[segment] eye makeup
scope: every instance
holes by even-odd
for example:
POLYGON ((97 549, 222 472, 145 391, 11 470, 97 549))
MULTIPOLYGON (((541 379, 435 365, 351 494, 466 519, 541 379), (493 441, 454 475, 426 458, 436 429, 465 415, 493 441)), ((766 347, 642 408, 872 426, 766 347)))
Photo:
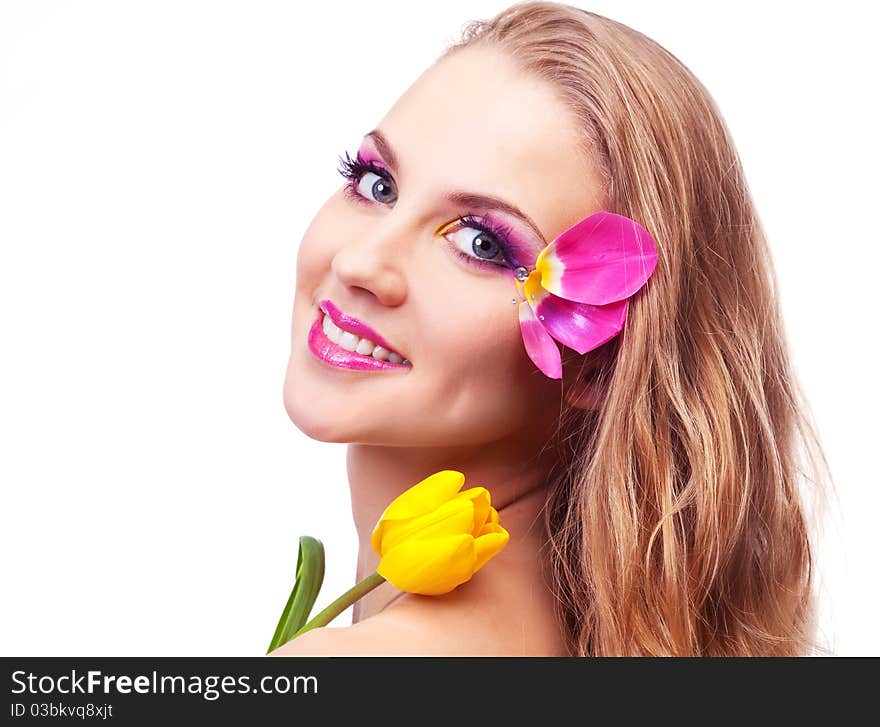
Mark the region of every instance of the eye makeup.
MULTIPOLYGON (((452 249, 453 252, 465 262, 478 267, 500 267, 513 269, 519 266, 519 260, 524 257, 520 249, 512 240, 514 236, 510 226, 486 216, 476 216, 472 214, 460 214, 456 220, 441 227, 436 233, 444 236, 453 232, 464 229, 474 229, 479 231, 483 236, 487 235, 495 239, 501 251, 501 260, 482 258, 467 254, 455 245, 452 249)), ((471 242, 477 237, 475 234, 471 242)))
POLYGON ((387 174, 391 175, 391 169, 387 167, 381 157, 376 155, 367 147, 363 147, 356 153, 356 158, 364 163, 383 170, 387 174))
POLYGON ((339 157, 340 166, 338 170, 341 175, 349 181, 345 186, 345 192, 348 197, 359 203, 370 205, 371 201, 358 192, 358 185, 362 176, 367 173, 373 173, 387 181, 391 181, 389 172, 382 166, 371 160, 365 159, 360 150, 353 160, 345 150, 345 158, 339 157))
MULTIPOLYGON (((486 213, 477 215, 462 213, 453 222, 443 225, 436 234, 445 234, 453 230, 468 228, 474 229, 495 239, 501 251, 501 258, 488 259, 467 254, 457 247, 452 245, 452 252, 468 264, 480 268, 499 268, 512 269, 533 262, 536 255, 531 249, 534 245, 526 242, 524 237, 511 225, 504 222, 496 216, 486 213)), ((339 157, 340 165, 338 171, 346 180, 345 193, 348 198, 365 205, 384 204, 378 200, 366 197, 358 190, 361 179, 366 173, 373 173, 389 185, 394 185, 393 178, 387 168, 368 150, 360 149, 353 160, 347 151, 339 157)))

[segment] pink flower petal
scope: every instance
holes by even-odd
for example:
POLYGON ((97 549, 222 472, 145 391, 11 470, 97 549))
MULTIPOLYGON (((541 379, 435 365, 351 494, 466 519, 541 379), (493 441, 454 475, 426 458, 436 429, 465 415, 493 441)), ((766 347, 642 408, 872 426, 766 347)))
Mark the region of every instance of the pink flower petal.
POLYGON ((541 272, 541 285, 551 293, 570 300, 597 305, 603 305, 628 298, 643 286, 655 269, 658 256, 655 242, 648 232, 638 223, 627 217, 604 211, 600 211, 586 218, 561 234, 545 247, 538 256, 535 268, 541 272))
POLYGON ((567 300, 546 292, 535 308, 535 313, 546 330, 552 337, 581 354, 597 348, 618 334, 624 326, 628 303, 627 299, 599 306, 567 300))
POLYGON ((548 292, 541 286, 541 273, 534 270, 523 284, 522 291, 539 321, 552 337, 581 354, 598 347, 619 333, 623 326, 627 310, 628 299, 598 306, 565 299, 548 292))
POLYGON ((535 316, 528 302, 524 301, 519 306, 519 320, 526 351, 539 370, 549 377, 557 379, 562 378, 561 356, 557 345, 535 316))

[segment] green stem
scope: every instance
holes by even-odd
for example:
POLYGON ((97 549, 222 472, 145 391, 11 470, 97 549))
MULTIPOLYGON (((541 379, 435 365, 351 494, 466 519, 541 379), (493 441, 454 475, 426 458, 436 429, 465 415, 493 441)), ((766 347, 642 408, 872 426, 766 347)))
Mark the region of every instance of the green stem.
POLYGON ((294 638, 314 628, 325 626, 343 611, 365 595, 383 583, 386 579, 375 572, 362 580, 341 596, 334 601, 296 632, 293 637, 294 638))

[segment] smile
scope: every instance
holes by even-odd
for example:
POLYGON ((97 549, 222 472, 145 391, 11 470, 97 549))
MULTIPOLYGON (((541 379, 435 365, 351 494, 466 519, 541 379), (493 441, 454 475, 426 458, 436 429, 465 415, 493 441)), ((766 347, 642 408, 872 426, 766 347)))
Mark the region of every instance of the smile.
POLYGON ((359 370, 398 370, 412 368, 411 362, 388 346, 386 341, 376 332, 358 320, 344 314, 329 301, 322 301, 320 311, 309 332, 308 341, 309 348, 316 357, 324 362, 337 367, 359 370))

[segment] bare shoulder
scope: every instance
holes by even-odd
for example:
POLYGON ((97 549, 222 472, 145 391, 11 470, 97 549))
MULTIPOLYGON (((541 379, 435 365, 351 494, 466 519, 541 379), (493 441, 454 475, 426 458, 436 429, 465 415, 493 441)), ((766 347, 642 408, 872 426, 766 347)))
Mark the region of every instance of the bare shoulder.
POLYGON ((326 627, 312 630, 272 652, 276 656, 487 656, 558 655, 556 644, 534 641, 535 632, 525 623, 519 624, 500 618, 489 609, 476 607, 474 603, 453 594, 441 597, 426 597, 410 594, 386 610, 359 623, 346 627, 326 627))
POLYGON ((417 655, 423 653, 413 641, 419 634, 415 631, 411 631, 408 624, 399 619, 381 618, 377 615, 360 623, 346 627, 326 627, 314 629, 289 642, 273 652, 272 656, 349 656, 417 655))
POLYGON ((430 610, 410 608, 392 608, 349 627, 326 627, 314 629, 287 643, 271 654, 281 656, 431 656, 458 655, 456 640, 464 640, 463 634, 449 633, 444 618, 432 619, 430 610))

